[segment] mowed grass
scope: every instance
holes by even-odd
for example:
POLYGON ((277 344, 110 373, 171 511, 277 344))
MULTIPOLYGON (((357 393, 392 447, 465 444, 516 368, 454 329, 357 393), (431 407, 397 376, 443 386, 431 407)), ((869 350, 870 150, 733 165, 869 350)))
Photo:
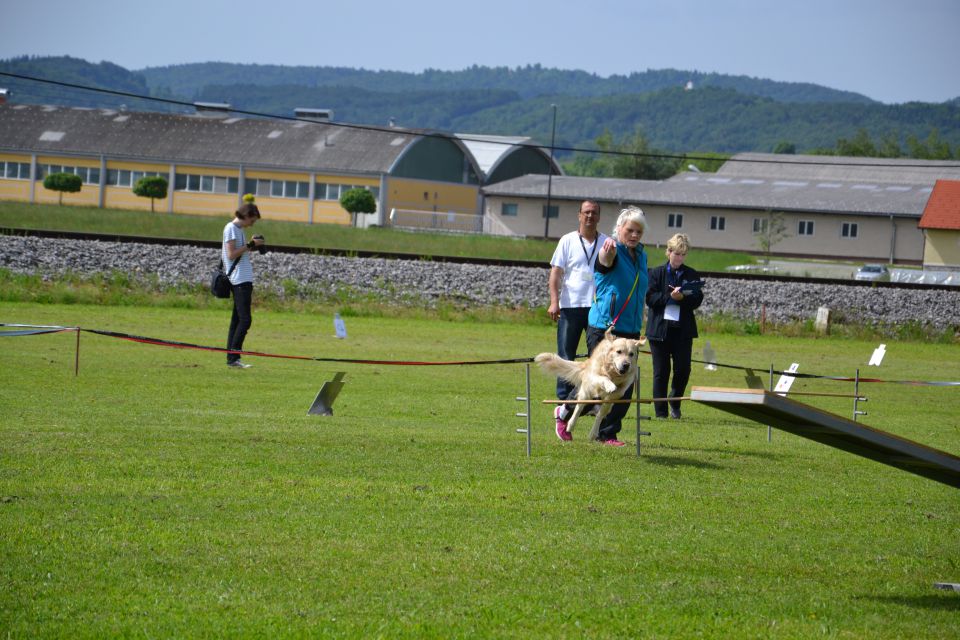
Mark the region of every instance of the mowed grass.
MULTIPOLYGON (((0 634, 11 637, 471 637, 944 638, 960 632, 960 596, 932 588, 935 581, 960 582, 960 493, 945 485, 777 431, 769 443, 764 426, 688 402, 681 422, 646 422, 641 457, 635 456, 632 409, 623 434, 632 446, 616 449, 583 442, 584 424, 567 445, 552 434, 551 408, 538 402, 553 395, 553 380, 532 371, 533 456, 526 457, 523 425, 524 365, 386 366, 250 357, 251 370, 227 370, 222 354, 152 346, 82 332, 79 376, 74 376, 75 333, 3 338, 0 375, 0 634), (305 415, 321 384, 344 371, 345 385, 330 417, 305 415)), ((527 357, 556 348, 552 327, 346 317, 348 339, 336 340, 330 316, 259 311, 247 342, 250 350, 318 357, 444 361, 527 357)), ((882 368, 866 367, 875 342, 704 334, 695 344, 695 357, 708 339, 723 363, 778 369, 800 361, 802 371, 832 375, 862 374, 890 379, 960 380, 958 347, 917 343, 889 344, 882 368)), ((227 307, 207 310, 1 303, 0 322, 71 325, 208 345, 222 344, 228 320, 227 307)), ((954 453, 960 452, 960 389, 865 383, 867 424, 954 453)), ((710 372, 695 363, 691 385, 743 387, 743 373, 728 369, 710 372)), ((850 383, 797 380, 794 391, 851 392, 850 383)), ((849 417, 850 399, 809 398, 812 405, 849 417)), ((642 356, 642 395, 649 395, 650 357, 642 356)))
MULTIPOLYGON (((557 243, 553 240, 469 234, 431 233, 376 227, 362 229, 341 225, 286 222, 272 219, 268 207, 263 207, 263 217, 256 227, 256 232, 265 236, 269 246, 307 247, 321 252, 329 249, 352 251, 400 253, 426 257, 445 256, 527 261, 539 265, 549 264, 557 243)), ((0 201, 0 229, 13 234, 23 229, 34 229, 174 238, 190 241, 220 241, 224 225, 232 218, 232 211, 224 211, 223 216, 198 216, 73 206, 63 206, 0 201)), ((754 263, 757 258, 743 252, 694 249, 690 261, 701 271, 722 271, 728 266, 754 263)), ((665 260, 663 250, 655 244, 664 245, 668 237, 646 239, 650 264, 660 264, 665 260)), ((608 234, 616 219, 617 210, 609 206, 603 213, 601 230, 608 234)))

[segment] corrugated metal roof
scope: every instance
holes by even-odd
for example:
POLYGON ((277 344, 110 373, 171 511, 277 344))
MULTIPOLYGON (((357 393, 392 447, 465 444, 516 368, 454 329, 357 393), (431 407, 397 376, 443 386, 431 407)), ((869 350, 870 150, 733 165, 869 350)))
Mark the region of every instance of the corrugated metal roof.
POLYGON ((926 228, 948 230, 960 230, 960 181, 944 180, 938 180, 928 201, 918 225, 921 228, 926 228))
MULTIPOLYGON (((595 178, 554 175, 550 183, 551 197, 560 200, 581 200, 586 198, 609 202, 618 202, 631 203, 640 202, 643 197, 663 182, 609 178, 595 178)), ((531 174, 489 185, 483 188, 483 192, 488 195, 530 197, 546 197, 548 186, 548 176, 544 174, 531 174)))
POLYGON ((476 160, 481 170, 486 174, 509 152, 517 145, 528 143, 532 140, 528 137, 512 136, 502 136, 456 133, 454 134, 470 151, 476 160))
MULTIPOLYGON (((577 199, 588 197, 610 202, 675 206, 729 208, 871 215, 920 217, 937 178, 960 178, 960 163, 904 160, 803 156, 781 156, 770 154, 739 154, 733 158, 762 159, 762 162, 727 162, 717 174, 684 172, 664 181, 585 178, 554 176, 551 187, 552 197, 559 199, 577 199), (784 159, 792 163, 784 166, 776 165, 776 159, 784 159), (792 164, 799 157, 800 163, 792 164)), ((488 195, 530 197, 546 197, 547 176, 525 176, 484 187, 483 192, 488 195)))
POLYGON ((93 109, 0 104, 0 149, 8 151, 99 155, 169 162, 221 165, 244 165, 268 168, 355 173, 387 173, 401 154, 420 137, 418 133, 405 130, 382 131, 341 126, 337 124, 235 117, 218 117, 93 109))
MULTIPOLYGON (((485 180, 490 177, 499 164, 505 160, 510 154, 520 151, 526 147, 532 147, 543 156, 545 160, 549 160, 550 156, 547 150, 533 145, 531 137, 515 136, 501 136, 477 134, 455 133, 454 135, 470 152, 483 174, 485 180)), ((553 166, 556 174, 563 174, 562 167, 553 159, 553 166)))
POLYGON ((775 180, 821 181, 839 181, 889 185, 923 185, 932 187, 935 180, 943 178, 960 179, 960 162, 902 159, 748 153, 736 154, 717 171, 717 175, 729 177, 765 178, 775 180))

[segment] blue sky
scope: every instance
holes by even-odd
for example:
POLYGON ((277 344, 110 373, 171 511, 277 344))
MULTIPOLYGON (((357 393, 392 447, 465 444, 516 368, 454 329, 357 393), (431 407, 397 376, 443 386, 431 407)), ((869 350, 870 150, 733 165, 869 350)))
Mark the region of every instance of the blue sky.
POLYGON ((5 2, 0 11, 0 59, 20 55, 69 55, 95 62, 106 60, 133 70, 151 66, 210 61, 295 65, 328 65, 418 72, 427 68, 457 70, 474 64, 511 67, 534 64, 565 69, 582 69, 602 76, 665 68, 736 74, 794 82, 810 82, 859 93, 890 104, 915 100, 939 102, 960 96, 960 0, 588 0, 489 0, 473 3, 439 0, 328 2, 291 0, 257 3, 217 0, 167 0, 152 4, 112 0, 78 3, 74 0, 46 0, 42 2, 5 2))

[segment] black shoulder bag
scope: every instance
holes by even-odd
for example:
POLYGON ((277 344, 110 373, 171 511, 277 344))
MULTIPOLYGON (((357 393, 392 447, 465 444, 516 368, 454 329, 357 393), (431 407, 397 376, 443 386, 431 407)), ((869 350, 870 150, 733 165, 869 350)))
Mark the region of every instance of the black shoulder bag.
POLYGON ((232 285, 229 278, 235 268, 239 262, 240 258, 235 259, 229 270, 225 274, 223 271, 223 262, 222 256, 217 268, 213 273, 211 281, 210 288, 212 295, 218 298, 230 298, 232 289, 232 285))

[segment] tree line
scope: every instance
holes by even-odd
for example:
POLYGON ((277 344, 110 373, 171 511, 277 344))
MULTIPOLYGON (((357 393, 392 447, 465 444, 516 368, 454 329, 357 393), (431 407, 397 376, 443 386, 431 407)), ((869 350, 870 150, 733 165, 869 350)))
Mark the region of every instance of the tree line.
MULTIPOLYGON (((653 71, 603 78, 586 72, 551 69, 535 65, 514 68, 473 66, 462 71, 427 70, 419 74, 330 67, 294 67, 208 63, 169 66, 132 72, 110 63, 93 64, 72 57, 22 57, 0 61, 0 70, 137 94, 191 101, 225 102, 245 111, 290 117, 296 107, 332 108, 335 121, 469 133, 526 136, 543 145, 551 141, 553 108, 556 104, 556 155, 572 172, 582 175, 628 174, 657 177, 689 165, 685 156, 724 155, 745 151, 781 152, 949 159, 960 157, 960 101, 885 105, 853 93, 804 84, 674 70, 653 71), (612 155, 592 153, 588 150, 618 152, 612 155)), ((164 104, 0 77, 1 82, 13 90, 12 102, 33 102, 146 110, 189 110, 164 104)))

